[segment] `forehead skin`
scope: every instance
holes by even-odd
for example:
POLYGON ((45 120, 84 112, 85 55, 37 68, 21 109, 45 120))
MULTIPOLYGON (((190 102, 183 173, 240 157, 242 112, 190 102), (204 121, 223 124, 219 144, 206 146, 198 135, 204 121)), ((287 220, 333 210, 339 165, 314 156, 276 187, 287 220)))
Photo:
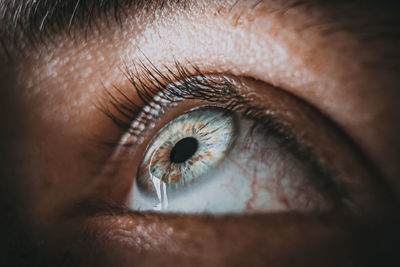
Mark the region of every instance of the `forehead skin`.
MULTIPOLYGON (((200 0, 196 1, 165 2, 163 9, 153 2, 144 9, 146 1, 131 9, 126 7, 119 23, 114 21, 112 4, 90 20, 73 7, 60 13, 41 10, 39 18, 24 21, 28 13, 22 12, 15 16, 3 12, 1 43, 4 49, 0 81, 8 90, 2 90, 3 110, 1 120, 9 125, 3 134, 14 149, 40 151, 44 158, 27 159, 30 154, 18 155, 21 164, 42 175, 34 166, 47 163, 61 185, 81 178, 73 172, 84 167, 75 164, 64 175, 59 173, 76 155, 71 151, 82 147, 73 137, 102 123, 101 118, 91 106, 93 97, 105 86, 124 83, 125 79, 120 70, 123 65, 146 56, 157 66, 173 65, 175 61, 196 63, 202 70, 211 73, 224 73, 252 77, 281 88, 305 100, 335 122, 360 148, 397 193, 400 189, 398 157, 400 153, 399 134, 399 109, 398 40, 397 6, 372 1, 355 3, 331 1, 216 1, 200 0), (67 158, 57 166, 50 166, 54 158, 67 158), (8 117, 13 110, 19 120, 8 117), (28 135, 18 129, 31 128, 28 135), (13 141, 16 136, 23 136, 17 141, 13 141), (59 149, 54 152, 54 143, 59 149)), ((218 233, 223 233, 231 242, 240 243, 231 236, 242 229, 242 222, 250 219, 241 219, 227 228, 223 220, 216 229, 206 220, 172 218, 165 219, 161 228, 153 228, 144 222, 145 233, 155 234, 171 225, 183 231, 181 236, 160 236, 160 240, 175 241, 176 249, 183 251, 186 245, 193 241, 205 254, 214 257, 216 266, 223 260, 216 246, 208 250, 202 236, 203 231, 218 245, 218 233), (197 235, 195 240, 187 240, 185 233, 197 235)), ((260 255, 265 255, 262 247, 267 238, 275 240, 265 247, 285 252, 270 252, 271 257, 290 266, 290 262, 283 260, 295 249, 280 239, 278 233, 268 232, 260 235, 266 225, 280 226, 281 221, 265 219, 253 222, 252 239, 243 245, 249 254, 252 245, 257 244, 260 255)), ((319 232, 328 239, 333 237, 317 222, 318 231, 308 231, 319 241, 319 232)), ((131 256, 122 249, 111 252, 129 261, 131 256)), ((309 245, 298 236, 296 246, 305 248, 309 245)), ((333 243, 325 248, 335 252, 342 243, 333 243)), ((302 249, 304 264, 312 254, 306 249, 302 249)), ((285 236, 291 236, 293 229, 283 224, 285 236)), ((132 222, 128 221, 124 227, 134 232, 132 222)), ((231 252, 223 241, 221 252, 231 252)), ((338 252, 338 262, 349 255, 338 252)), ((1 8, 15 1, 0 1, 1 8)), ((340 234, 346 236, 348 229, 340 229, 340 234)), ((300 233, 303 225, 297 224, 295 229, 300 233)), ((17 6, 10 6, 11 10, 19 10, 17 6)), ((3 155, 5 163, 11 160, 3 155)), ((238 255, 243 252, 238 245, 238 255)), ((15 172, 1 170, 6 174, 15 172)), ((168 247, 160 250, 174 250, 168 247)), ((43 189, 49 184, 42 183, 43 189)))

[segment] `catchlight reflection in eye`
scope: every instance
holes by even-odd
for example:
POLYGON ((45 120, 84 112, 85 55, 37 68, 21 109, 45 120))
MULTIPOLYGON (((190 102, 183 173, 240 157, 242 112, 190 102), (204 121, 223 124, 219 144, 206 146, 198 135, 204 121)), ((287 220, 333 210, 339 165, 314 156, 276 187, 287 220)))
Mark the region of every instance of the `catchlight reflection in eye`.
POLYGON ((173 120, 169 123, 154 137, 147 150, 143 161, 140 167, 137 179, 137 184, 142 193, 150 195, 158 202, 155 207, 158 210, 168 208, 168 198, 185 191, 189 186, 200 182, 200 179, 211 170, 215 169, 224 158, 228 151, 232 143, 235 136, 235 120, 233 114, 228 114, 227 111, 220 108, 203 108, 184 114, 173 120))
POLYGON ((314 186, 312 177, 315 173, 312 167, 305 164, 283 148, 274 137, 266 137, 262 130, 252 129, 252 121, 222 108, 212 107, 202 107, 182 115, 172 120, 157 133, 149 144, 140 165, 129 203, 130 208, 134 210, 149 210, 166 212, 201 213, 229 213, 258 212, 290 210, 307 210, 324 209, 329 206, 328 201, 324 198, 323 193, 314 186))

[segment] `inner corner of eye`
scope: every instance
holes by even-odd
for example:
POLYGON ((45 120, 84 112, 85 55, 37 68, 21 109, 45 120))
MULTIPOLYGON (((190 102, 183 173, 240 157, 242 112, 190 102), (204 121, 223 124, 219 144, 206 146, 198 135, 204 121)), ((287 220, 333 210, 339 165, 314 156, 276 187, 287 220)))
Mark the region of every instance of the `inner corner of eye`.
POLYGON ((157 132, 147 146, 138 169, 128 204, 130 209, 140 211, 149 211, 191 213, 259 213, 283 211, 312 211, 329 209, 331 203, 324 191, 311 182, 310 176, 314 176, 316 172, 280 146, 280 142, 272 137, 266 137, 264 132, 252 130, 253 121, 235 112, 229 112, 224 108, 207 106, 194 109, 171 120, 157 132))

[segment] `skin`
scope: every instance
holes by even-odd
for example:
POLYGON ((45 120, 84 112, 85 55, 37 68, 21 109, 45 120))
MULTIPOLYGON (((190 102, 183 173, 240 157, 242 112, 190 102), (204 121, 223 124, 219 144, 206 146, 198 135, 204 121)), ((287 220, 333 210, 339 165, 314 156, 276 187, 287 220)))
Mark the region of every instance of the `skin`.
MULTIPOLYGON (((362 8, 345 4, 332 5, 315 3, 287 9, 288 1, 238 1, 191 1, 185 11, 179 4, 172 4, 161 11, 151 8, 137 12, 128 11, 122 22, 123 28, 113 22, 107 26, 105 21, 99 20, 100 32, 75 30, 73 38, 63 33, 54 33, 54 43, 26 51, 24 57, 10 44, 11 61, 5 60, 0 73, 1 90, 2 156, 1 207, 6 215, 2 226, 6 264, 52 265, 157 266, 196 265, 219 266, 245 265, 276 266, 399 266, 394 252, 399 240, 397 205, 400 194, 399 164, 400 140, 399 79, 397 58, 382 55, 397 55, 399 47, 395 41, 377 37, 384 32, 397 33, 396 22, 380 27, 382 18, 391 19, 395 13, 389 4, 367 4, 362 8), (349 213, 337 211, 326 214, 299 213, 293 212, 235 216, 221 216, 133 213, 103 205, 101 200, 109 199, 119 204, 129 192, 132 178, 118 179, 134 172, 145 148, 142 144, 121 167, 103 167, 114 151, 102 148, 90 140, 94 137, 117 141, 123 133, 95 107, 96 100, 104 96, 104 87, 110 88, 114 85, 137 99, 120 68, 140 60, 146 61, 145 55, 157 68, 172 67, 176 60, 187 66, 193 62, 205 73, 229 75, 258 81, 248 86, 261 104, 269 104, 296 133, 309 132, 309 137, 300 140, 317 148, 317 154, 336 168, 355 185, 354 195, 359 212, 349 213), (305 102, 313 108, 301 108, 305 102), (366 30, 350 30, 356 26, 366 30)), ((188 102, 185 107, 175 109, 165 123, 183 110, 200 104, 188 102)), ((146 143, 161 125, 145 137, 146 143)))

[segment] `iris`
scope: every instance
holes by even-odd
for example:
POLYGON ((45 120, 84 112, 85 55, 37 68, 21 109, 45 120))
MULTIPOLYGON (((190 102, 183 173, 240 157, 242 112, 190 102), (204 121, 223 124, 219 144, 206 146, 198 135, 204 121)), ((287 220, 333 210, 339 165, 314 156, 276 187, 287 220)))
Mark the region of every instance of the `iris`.
POLYGON ((223 160, 230 149, 235 139, 237 130, 235 114, 222 108, 212 107, 202 107, 184 114, 171 121, 156 134, 148 146, 138 172, 136 182, 139 191, 150 198, 159 209, 168 205, 168 199, 184 191, 186 187, 191 186, 199 182, 207 173, 216 168, 223 160))

